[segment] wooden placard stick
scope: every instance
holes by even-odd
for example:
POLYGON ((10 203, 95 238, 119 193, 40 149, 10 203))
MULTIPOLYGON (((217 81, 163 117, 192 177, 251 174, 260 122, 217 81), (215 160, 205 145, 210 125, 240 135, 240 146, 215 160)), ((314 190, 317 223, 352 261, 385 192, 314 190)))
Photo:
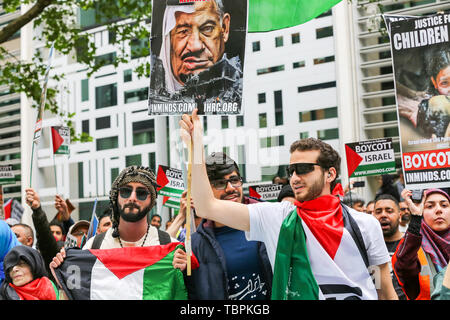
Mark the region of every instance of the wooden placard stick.
POLYGON ((188 157, 187 188, 186 201, 187 199, 186 220, 186 236, 185 240, 187 259, 187 276, 191 276, 191 257, 192 253, 191 244, 191 187, 192 155, 192 140, 191 138, 188 148, 188 157))

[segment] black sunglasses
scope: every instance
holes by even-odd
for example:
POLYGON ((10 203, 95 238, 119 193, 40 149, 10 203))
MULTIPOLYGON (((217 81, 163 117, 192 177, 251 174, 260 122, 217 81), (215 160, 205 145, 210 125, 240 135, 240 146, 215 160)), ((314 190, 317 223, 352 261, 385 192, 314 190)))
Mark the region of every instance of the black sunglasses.
POLYGON ((242 186, 243 182, 242 178, 237 176, 234 176, 229 179, 223 179, 213 180, 211 183, 212 186, 219 190, 222 190, 227 188, 228 182, 232 184, 231 185, 236 188, 242 186))
POLYGON ((292 176, 294 172, 298 175, 301 175, 309 173, 313 171, 314 171, 314 166, 319 166, 320 168, 320 165, 316 163, 293 163, 295 164, 290 164, 286 169, 288 177, 292 177, 292 176))
MULTIPOLYGON (((147 189, 142 187, 139 187, 135 189, 136 194, 136 198, 140 201, 142 201, 146 200, 150 193, 149 193, 147 189)), ((130 197, 134 189, 133 188, 128 186, 124 186, 124 187, 119 188, 119 193, 122 198, 126 199, 130 197)))

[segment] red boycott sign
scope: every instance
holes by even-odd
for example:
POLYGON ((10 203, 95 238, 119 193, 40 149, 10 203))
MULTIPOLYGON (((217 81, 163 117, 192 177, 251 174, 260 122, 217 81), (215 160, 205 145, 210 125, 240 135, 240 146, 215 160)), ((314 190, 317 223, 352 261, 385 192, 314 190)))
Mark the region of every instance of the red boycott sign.
POLYGON ((441 188, 450 186, 450 149, 443 149, 441 150, 433 150, 407 153, 403 153, 402 158, 403 162, 405 183, 412 189, 441 188))
POLYGON ((418 170, 435 169, 450 168, 450 148, 445 150, 435 150, 419 152, 411 153, 403 153, 403 162, 405 171, 418 170))

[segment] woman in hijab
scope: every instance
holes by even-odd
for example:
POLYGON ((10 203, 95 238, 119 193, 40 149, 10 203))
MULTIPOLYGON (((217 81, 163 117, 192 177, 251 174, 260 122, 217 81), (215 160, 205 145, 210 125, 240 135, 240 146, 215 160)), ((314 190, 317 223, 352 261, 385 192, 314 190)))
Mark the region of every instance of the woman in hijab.
POLYGON ((421 203, 414 203, 411 199, 412 191, 405 189, 402 192, 402 197, 406 200, 411 212, 411 220, 406 233, 399 245, 392 259, 392 263, 394 270, 399 282, 409 299, 414 300, 429 300, 431 296, 433 277, 444 269, 448 265, 450 254, 450 198, 448 194, 440 189, 431 189, 425 190, 421 203))
POLYGON ((42 257, 38 251, 32 248, 25 246, 16 246, 8 252, 4 259, 5 280, 0 287, 0 300, 58 300, 58 290, 51 280, 47 276, 47 274, 42 257))

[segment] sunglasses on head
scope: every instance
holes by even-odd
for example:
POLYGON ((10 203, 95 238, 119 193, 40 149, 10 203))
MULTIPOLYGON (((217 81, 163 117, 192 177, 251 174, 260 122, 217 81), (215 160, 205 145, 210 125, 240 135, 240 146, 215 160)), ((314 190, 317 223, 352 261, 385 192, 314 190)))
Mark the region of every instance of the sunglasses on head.
POLYGON ((135 190, 136 196, 136 197, 139 201, 143 201, 146 200, 149 195, 150 194, 146 188, 140 187, 133 189, 134 188, 128 186, 124 186, 124 187, 119 188, 119 193, 122 198, 126 199, 130 197, 134 189, 135 190))
POLYGON ((288 177, 292 177, 292 176, 294 172, 298 175, 301 175, 309 173, 313 171, 314 171, 314 166, 319 166, 320 168, 320 165, 316 163, 293 163, 295 164, 290 164, 286 169, 288 177))
POLYGON ((237 176, 234 176, 228 179, 223 179, 213 180, 211 183, 212 186, 219 190, 222 190, 227 188, 228 182, 231 183, 232 186, 236 188, 242 186, 243 182, 241 177, 237 176))

